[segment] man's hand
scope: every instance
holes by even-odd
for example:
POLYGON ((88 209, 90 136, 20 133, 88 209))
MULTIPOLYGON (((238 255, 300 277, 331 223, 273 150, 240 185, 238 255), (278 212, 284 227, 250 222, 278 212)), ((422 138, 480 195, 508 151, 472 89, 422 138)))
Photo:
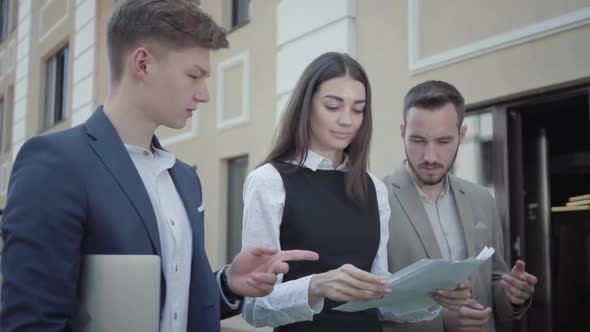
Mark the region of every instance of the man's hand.
POLYGON ((459 311, 463 307, 467 300, 471 297, 470 286, 470 281, 464 281, 457 286, 454 290, 447 290, 441 289, 436 291, 432 296, 435 301, 445 308, 451 311, 459 311))
POLYGON ((510 274, 503 274, 502 277, 501 284, 506 295, 512 304, 520 305, 526 302, 533 294, 538 279, 525 271, 525 263, 521 260, 517 260, 510 274))
POLYGON ((490 317, 492 310, 490 307, 484 307, 475 300, 471 299, 468 299, 463 307, 457 312, 453 312, 443 308, 443 318, 445 331, 454 332, 482 332, 490 317))
POLYGON ((360 269, 350 264, 346 264, 338 268, 327 272, 314 275, 310 281, 308 301, 311 306, 323 298, 327 298, 336 301, 340 301, 344 302, 369 300, 383 297, 387 293, 391 292, 385 280, 378 276, 360 269))
POLYGON ((261 246, 254 246, 244 250, 234 257, 232 262, 226 272, 227 281, 231 292, 237 295, 251 297, 258 297, 265 296, 271 293, 277 280, 277 274, 283 274, 288 272, 289 268, 287 261, 295 261, 304 260, 313 261, 319 259, 319 255, 313 251, 297 250, 281 251, 277 249, 261 246))

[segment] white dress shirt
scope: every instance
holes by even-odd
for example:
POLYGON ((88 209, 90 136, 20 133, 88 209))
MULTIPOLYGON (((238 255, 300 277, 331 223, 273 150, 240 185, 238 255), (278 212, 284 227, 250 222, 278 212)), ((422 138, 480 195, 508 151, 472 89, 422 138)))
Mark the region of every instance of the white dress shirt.
POLYGON ((134 164, 140 175, 148 194, 156 216, 162 253, 162 268, 166 283, 166 296, 160 323, 160 332, 185 332, 187 328, 189 292, 190 286, 192 249, 192 229, 185 208, 168 171, 174 165, 176 158, 167 151, 156 149, 152 152, 136 146, 125 145, 134 164))
MULTIPOLYGON (((280 249, 280 228, 286 195, 281 176, 277 170, 270 164, 266 164, 251 172, 246 178, 243 197, 244 201, 242 249, 255 245, 263 244, 280 249)), ((319 313, 323 308, 323 299, 312 307, 308 303, 309 287, 312 275, 283 283, 281 274, 277 283, 272 293, 264 297, 256 298, 246 298, 242 312, 244 319, 256 327, 267 326, 275 327, 301 321, 308 321, 313 319, 313 315, 319 313)), ((380 220, 380 241, 376 255, 372 265, 371 272, 385 277, 389 275, 387 257, 387 244, 389 237, 389 229, 388 224, 391 212, 388 201, 388 192, 384 183, 374 175, 369 174, 375 186, 380 220)), ((342 164, 334 167, 331 161, 308 149, 308 154, 303 166, 314 171, 318 170, 329 170, 348 171, 349 161, 347 156, 342 164)), ((416 321, 432 319, 438 314, 440 308, 436 306, 435 311, 429 310, 398 316, 394 314, 382 313, 387 320, 407 321, 416 321)))

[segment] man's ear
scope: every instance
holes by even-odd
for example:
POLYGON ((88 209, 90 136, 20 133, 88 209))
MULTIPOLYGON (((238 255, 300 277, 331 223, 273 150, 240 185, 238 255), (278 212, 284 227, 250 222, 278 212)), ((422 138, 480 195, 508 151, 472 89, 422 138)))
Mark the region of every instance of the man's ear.
POLYGON ((459 131, 459 135, 460 143, 462 143, 466 135, 467 130, 467 126, 466 125, 462 125, 459 131))
POLYGON ((129 55, 128 60, 128 69, 131 75, 135 78, 140 80, 144 80, 147 74, 148 70, 148 66, 151 60, 152 56, 147 48, 143 47, 138 47, 129 55))

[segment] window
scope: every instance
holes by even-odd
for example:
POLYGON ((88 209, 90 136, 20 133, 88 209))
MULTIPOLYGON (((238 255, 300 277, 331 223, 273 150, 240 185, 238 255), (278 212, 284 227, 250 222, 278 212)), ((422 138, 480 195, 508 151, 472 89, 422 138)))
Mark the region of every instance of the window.
POLYGON ((247 23, 250 19, 250 0, 232 0, 232 11, 231 28, 238 27, 247 23))
POLYGON ((0 40, 4 40, 6 37, 8 32, 9 24, 8 26, 9 20, 9 0, 0 0, 0 40))
POLYGON ((47 60, 46 67, 45 105, 43 129, 48 129, 54 126, 65 118, 67 103, 67 88, 68 66, 68 47, 66 46, 47 60))
POLYGON ((493 138, 493 115, 490 111, 480 113, 466 114, 464 122, 468 129, 466 136, 457 155, 452 171, 453 174, 486 187, 493 196, 495 192, 494 183, 494 171, 493 167, 494 163, 493 138))
POLYGON ((231 262, 234 256, 241 251, 242 218, 244 205, 242 197, 244 181, 247 175, 248 157, 244 156, 242 157, 234 158, 228 160, 227 168, 228 172, 227 211, 227 262, 231 262))

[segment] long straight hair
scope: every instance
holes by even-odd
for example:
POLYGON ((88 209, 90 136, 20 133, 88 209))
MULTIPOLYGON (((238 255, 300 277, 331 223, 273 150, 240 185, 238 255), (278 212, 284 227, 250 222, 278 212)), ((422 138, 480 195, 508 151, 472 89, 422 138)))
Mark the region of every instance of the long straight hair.
POLYGON ((360 206, 364 205, 367 200, 368 192, 367 173, 369 150, 372 131, 371 98, 371 91, 368 78, 364 70, 358 62, 347 54, 328 52, 318 57, 309 64, 298 80, 281 118, 275 142, 269 154, 261 164, 282 162, 292 160, 298 160, 298 166, 302 166, 307 156, 307 152, 310 146, 310 116, 312 108, 312 99, 322 83, 330 79, 347 76, 363 84, 366 92, 366 102, 361 126, 353 140, 344 151, 349 156, 350 166, 346 176, 346 196, 352 202, 360 206))

